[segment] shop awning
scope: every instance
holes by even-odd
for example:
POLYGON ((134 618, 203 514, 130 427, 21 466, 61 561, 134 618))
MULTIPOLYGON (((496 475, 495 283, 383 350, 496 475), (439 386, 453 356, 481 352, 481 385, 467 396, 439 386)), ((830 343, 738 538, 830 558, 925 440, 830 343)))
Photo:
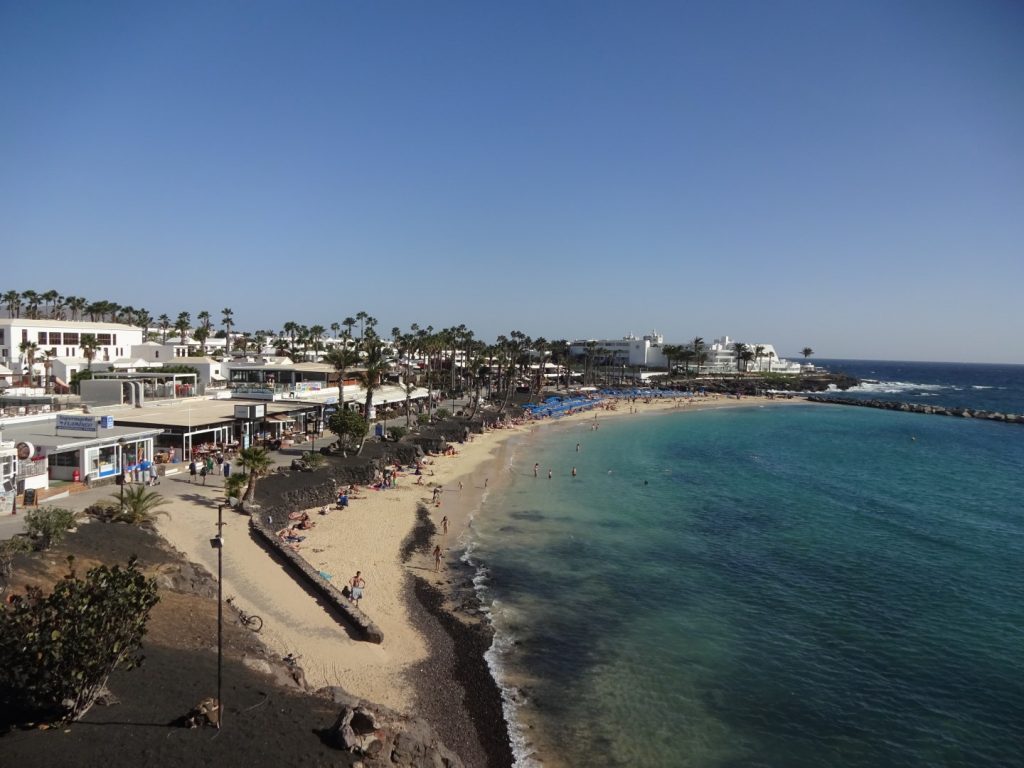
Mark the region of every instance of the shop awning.
POLYGON ((294 419, 285 414, 276 414, 268 417, 267 419, 268 421, 289 422, 294 422, 294 419))

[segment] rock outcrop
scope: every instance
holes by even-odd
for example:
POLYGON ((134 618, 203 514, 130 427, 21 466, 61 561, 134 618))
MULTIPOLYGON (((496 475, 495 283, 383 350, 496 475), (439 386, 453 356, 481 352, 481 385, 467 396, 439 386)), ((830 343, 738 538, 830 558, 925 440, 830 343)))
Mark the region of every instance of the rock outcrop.
MULTIPOLYGON (((366 766, 395 766, 441 768, 464 768, 461 759, 443 745, 431 727, 423 719, 406 717, 382 708, 368 706, 358 702, 349 702, 344 705, 333 726, 323 734, 324 741, 334 747, 361 756, 366 766)), ((332 689, 324 689, 320 693, 332 696, 332 689)))

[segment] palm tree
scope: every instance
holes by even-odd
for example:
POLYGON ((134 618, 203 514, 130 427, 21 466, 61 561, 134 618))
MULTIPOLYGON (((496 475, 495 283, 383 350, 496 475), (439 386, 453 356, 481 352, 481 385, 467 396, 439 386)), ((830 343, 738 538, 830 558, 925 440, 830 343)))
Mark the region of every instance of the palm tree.
POLYGON ((44 367, 45 375, 44 382, 45 394, 51 394, 53 390, 51 373, 54 358, 58 356, 56 348, 52 348, 43 352, 41 359, 44 367))
POLYGON ((237 472, 230 475, 224 482, 224 491, 227 499, 239 499, 248 485, 249 475, 243 472, 237 472))
POLYGON ((91 365, 100 347, 97 337, 93 334, 82 334, 79 344, 82 354, 87 359, 87 369, 91 372, 91 365))
POLYGON ((677 357, 683 362, 684 372, 688 377, 690 370, 690 362, 694 359, 695 355, 692 349, 688 346, 681 346, 677 357))
POLYGON ((188 312, 182 311, 184 312, 180 312, 175 323, 174 328, 178 335, 180 344, 185 344, 186 337, 191 327, 191 318, 188 312))
POLYGON ((171 322, 169 316, 166 314, 161 314, 157 320, 157 324, 161 332, 161 343, 165 344, 167 340, 168 331, 171 326, 171 322))
POLYGON ((210 328, 204 325, 202 325, 195 329, 192 337, 199 343, 201 352, 202 355, 206 355, 207 351, 206 344, 210 334, 210 328))
POLYGON ((771 373, 772 359, 777 356, 774 351, 769 350, 766 354, 768 358, 768 372, 771 373))
POLYGON ((748 345, 740 342, 735 342, 733 346, 737 364, 737 371, 742 370, 740 363, 745 362, 746 358, 745 356, 748 350, 748 345))
POLYGON ((700 369, 702 364, 706 359, 706 346, 702 337, 695 337, 691 343, 691 347, 693 351, 696 364, 696 375, 700 377, 700 369))
POLYGON ((52 289, 45 292, 40 296, 43 302, 49 305, 47 313, 50 318, 54 318, 54 315, 60 295, 58 291, 52 289))
POLYGON ((743 345, 743 350, 738 354, 738 358, 743 360, 743 372, 747 372, 749 368, 749 363, 754 357, 754 351, 747 345, 743 345))
POLYGON ((380 385, 383 377, 389 369, 391 360, 387 357, 385 348, 381 341, 374 336, 367 338, 366 356, 363 360, 363 370, 355 374, 366 391, 366 397, 364 405, 364 418, 369 424, 373 393, 380 385))
POLYGON ((754 350, 754 357, 757 362, 757 369, 760 374, 761 368, 760 359, 764 357, 764 345, 755 345, 754 350))
POLYGON ((814 350, 809 347, 804 347, 801 352, 806 361, 810 356, 814 354, 814 350))
POLYGON ((33 369, 36 355, 39 351, 39 347, 36 342, 28 341, 22 341, 19 346, 19 351, 26 356, 28 372, 28 386, 34 386, 34 371, 33 369))
POLYGON ((20 292, 15 290, 9 290, 3 294, 2 300, 6 305, 11 318, 20 317, 20 312, 22 305, 22 296, 20 292))
POLYGON ((203 310, 198 313, 196 318, 199 323, 199 327, 206 331, 206 338, 209 338, 212 325, 211 315, 209 311, 203 310))
POLYGON ((80 320, 88 305, 88 301, 85 298, 74 296, 66 298, 66 304, 71 311, 73 320, 80 320))
POLYGON ((664 345, 662 348, 662 352, 665 356, 667 360, 668 376, 671 377, 673 373, 674 365, 675 360, 679 359, 682 348, 680 345, 664 345))
POLYGON ((322 347, 323 337, 326 332, 326 328, 321 325, 312 325, 309 330, 309 335, 312 342, 315 356, 318 356, 321 348, 322 347))
POLYGON ((153 322, 153 318, 149 312, 145 309, 137 309, 134 314, 134 324, 143 331, 143 341, 148 341, 150 340, 148 331, 153 322))
POLYGON ((272 460, 267 449, 260 447, 253 447, 240 450, 238 464, 247 471, 249 478, 244 500, 250 503, 254 502, 256 483, 259 478, 268 474, 272 466, 272 460))
POLYGON ((222 311, 222 324, 224 325, 226 337, 225 353, 229 353, 231 348, 231 330, 234 326, 233 317, 233 310, 229 308, 224 308, 222 311))
POLYGON ((367 312, 363 311, 359 311, 356 315, 356 319, 360 322, 360 329, 359 342, 361 343, 363 339, 365 328, 366 321, 369 316, 367 312))
POLYGON ((119 501, 120 511, 115 520, 133 525, 148 524, 153 523, 156 516, 169 514, 165 511, 156 508, 168 504, 168 500, 158 493, 150 490, 143 484, 126 488, 122 486, 123 496, 123 503, 121 493, 113 494, 111 498, 119 501))
POLYGON ((355 351, 342 347, 335 347, 328 351, 324 358, 324 362, 333 367, 338 372, 339 378, 339 406, 343 406, 344 402, 344 383, 347 370, 359 362, 359 356, 355 351))
POLYGON ((342 325, 346 327, 346 331, 345 336, 350 339, 352 334, 352 329, 357 321, 354 317, 349 316, 342 321, 342 325))
POLYGON ((334 335, 335 339, 339 338, 338 337, 341 326, 338 322, 334 322, 330 324, 330 328, 334 335))
POLYGON ((42 300, 40 295, 35 290, 27 290, 22 293, 22 297, 26 305, 26 317, 33 319, 38 319, 40 305, 42 300))

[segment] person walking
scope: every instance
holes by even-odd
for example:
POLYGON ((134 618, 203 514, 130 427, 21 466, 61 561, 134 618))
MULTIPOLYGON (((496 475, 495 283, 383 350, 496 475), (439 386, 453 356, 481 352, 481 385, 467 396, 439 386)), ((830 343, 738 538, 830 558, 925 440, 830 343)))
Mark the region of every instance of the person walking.
POLYGON ((440 570, 442 557, 442 550, 440 545, 436 545, 433 552, 434 557, 435 561, 435 566, 434 571, 437 572, 440 570))
POLYGON ((443 516, 441 523, 443 534, 447 536, 449 523, 447 516, 443 516))
POLYGON ((195 483, 198 469, 195 460, 192 460, 189 465, 188 469, 189 473, 189 483, 195 483))
POLYGON ((360 599, 362 599, 365 586, 365 580, 361 575, 361 571, 357 570, 356 574, 349 580, 350 594, 349 600, 357 607, 360 599))

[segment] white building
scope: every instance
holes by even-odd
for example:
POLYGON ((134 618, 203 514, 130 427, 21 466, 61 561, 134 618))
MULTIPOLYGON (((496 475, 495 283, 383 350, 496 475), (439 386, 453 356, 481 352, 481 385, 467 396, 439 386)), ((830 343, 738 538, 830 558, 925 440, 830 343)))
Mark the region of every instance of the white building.
MULTIPOLYGON (((67 321, 48 319, 19 318, 0 318, 0 363, 15 372, 15 378, 24 372, 28 364, 28 355, 20 350, 23 344, 35 344, 32 376, 38 379, 46 376, 46 367, 42 360, 47 354, 54 359, 86 359, 81 345, 83 337, 89 335, 95 337, 97 346, 93 363, 107 363, 127 357, 132 347, 143 342, 143 329, 125 324, 83 321, 67 321)), ((69 376, 66 366, 63 372, 69 376)))
POLYGON ((601 364, 647 367, 666 367, 669 363, 663 352, 664 342, 663 336, 655 331, 640 338, 631 334, 620 339, 586 340, 575 340, 570 343, 570 354, 576 357, 588 355, 588 344, 594 343, 596 350, 608 350, 600 355, 601 364))

